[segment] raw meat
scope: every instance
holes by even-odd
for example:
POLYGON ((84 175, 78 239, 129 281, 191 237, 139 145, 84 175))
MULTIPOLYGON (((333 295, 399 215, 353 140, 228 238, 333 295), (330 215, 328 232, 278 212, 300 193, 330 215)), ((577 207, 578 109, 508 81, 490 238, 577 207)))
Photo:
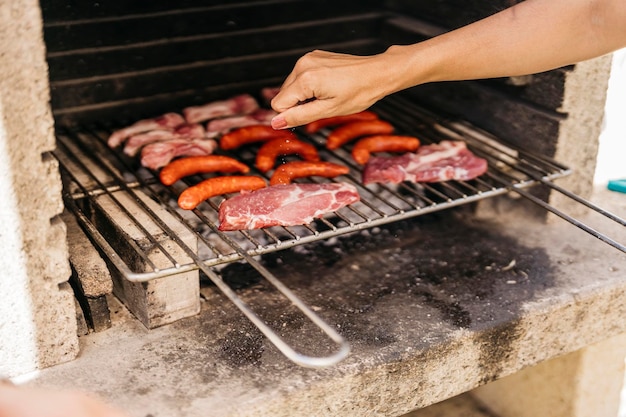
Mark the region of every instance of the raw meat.
POLYGON ((210 137, 215 137, 228 132, 233 129, 246 126, 257 125, 270 125, 271 119, 278 113, 268 109, 259 109, 247 115, 242 115, 215 119, 208 122, 206 126, 207 135, 210 137))
POLYGON ((205 137, 205 132, 204 127, 200 124, 189 124, 185 123, 172 130, 155 130, 132 136, 127 140, 124 146, 124 153, 130 156, 135 156, 143 146, 160 141, 175 139, 199 139, 205 137))
POLYGON ((156 170, 168 164, 173 158, 181 156, 196 156, 212 154, 217 147, 217 142, 212 139, 173 139, 171 140, 156 142, 143 147, 141 153, 141 164, 145 167, 156 170))
POLYGON ((326 213, 336 211, 345 206, 359 201, 360 197, 355 187, 347 183, 294 183, 285 185, 276 185, 250 192, 244 192, 222 202, 219 208, 219 230, 232 230, 253 229, 280 225, 287 226, 306 224, 317 218, 321 217, 326 213))
POLYGON ((259 108, 259 106, 255 98, 248 94, 242 94, 226 100, 211 102, 201 106, 193 106, 182 109, 187 123, 196 123, 220 117, 224 117, 237 115, 248 114, 253 112, 259 108))
POLYGON ((465 142, 457 141, 443 141, 438 144, 421 146, 416 153, 408 153, 395 157, 372 157, 364 167, 362 180, 364 184, 375 183, 399 183, 403 181, 422 182, 438 182, 450 180, 469 180, 481 175, 487 171, 487 161, 476 156, 466 148, 465 142))
POLYGON ((125 128, 116 131, 112 133, 108 140, 108 144, 112 149, 118 146, 128 138, 134 135, 153 130, 171 130, 185 122, 184 118, 178 113, 167 113, 163 115, 152 119, 141 120, 125 128))
POLYGON ((261 90, 261 95, 265 101, 266 103, 270 104, 272 99, 278 94, 281 88, 282 87, 266 87, 261 90))

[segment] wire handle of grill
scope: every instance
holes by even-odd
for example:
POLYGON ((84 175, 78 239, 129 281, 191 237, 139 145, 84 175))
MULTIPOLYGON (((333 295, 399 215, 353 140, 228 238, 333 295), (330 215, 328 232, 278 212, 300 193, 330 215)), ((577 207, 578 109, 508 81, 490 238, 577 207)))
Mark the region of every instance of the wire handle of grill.
POLYGON ((346 340, 316 314, 299 298, 272 275, 270 280, 279 290, 285 296, 306 316, 333 341, 337 344, 338 348, 335 352, 327 356, 310 356, 299 353, 288 344, 275 332, 257 315, 236 294, 223 280, 219 275, 209 268, 201 267, 203 271, 222 292, 267 338, 276 347, 289 359, 293 362, 303 367, 316 368, 331 366, 339 362, 348 356, 350 351, 350 347, 346 340))

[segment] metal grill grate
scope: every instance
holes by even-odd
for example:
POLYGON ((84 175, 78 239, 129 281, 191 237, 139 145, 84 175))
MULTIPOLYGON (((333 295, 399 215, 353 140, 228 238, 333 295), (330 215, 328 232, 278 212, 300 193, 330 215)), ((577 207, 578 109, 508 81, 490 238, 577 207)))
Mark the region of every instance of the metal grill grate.
MULTIPOLYGON (((424 144, 444 140, 465 140, 476 154, 487 159, 490 167, 488 173, 473 181, 453 181, 437 184, 363 185, 360 181, 360 167, 353 162, 348 149, 329 151, 324 146, 327 130, 310 136, 296 129, 299 138, 315 143, 322 159, 350 166, 350 174, 334 179, 355 184, 361 196, 361 201, 305 226, 273 227, 260 230, 221 232, 217 230, 217 209, 223 197, 212 198, 192 212, 177 209, 176 196, 186 187, 199 181, 198 176, 188 178, 170 187, 164 187, 158 180, 157 173, 140 167, 137 161, 107 147, 106 142, 111 129, 95 126, 59 130, 58 135, 58 149, 54 154, 60 161, 65 183, 65 202, 96 235, 97 241, 106 240, 93 219, 103 217, 121 231, 133 227, 133 237, 126 235, 127 241, 116 245, 125 248, 126 254, 113 249, 113 263, 132 281, 144 281, 197 267, 195 263, 176 258, 161 242, 165 238, 176 243, 181 233, 174 231, 182 226, 198 239, 197 255, 203 264, 211 266, 242 259, 242 253, 254 256, 348 233, 468 203, 507 192, 513 188, 524 188, 543 180, 547 181, 569 174, 569 170, 556 162, 519 153, 484 135, 482 139, 466 125, 442 120, 412 104, 396 98, 381 102, 375 109, 382 118, 391 121, 400 133, 417 135, 424 144), (170 261, 171 267, 155 267, 149 255, 156 247, 170 261), (127 258, 144 260, 139 268, 127 258), (149 242, 142 248, 136 241, 149 242), (172 222, 181 224, 177 227, 171 226, 172 222)), ((254 170, 255 146, 248 146, 232 156, 248 164, 255 175, 264 175, 254 170)), ((329 181, 313 177, 306 181, 329 181)))
MULTIPOLYGON (((157 173, 139 166, 138 161, 108 147, 106 141, 112 129, 104 126, 83 126, 76 128, 60 128, 57 133, 58 147, 54 154, 59 161, 64 183, 64 198, 66 206, 74 212, 80 223, 114 266, 130 281, 145 281, 198 268, 202 270, 281 351, 294 362, 307 366, 324 366, 336 362, 348 354, 346 342, 256 260, 256 256, 310 242, 325 239, 473 202, 509 192, 516 192, 567 220, 624 252, 626 247, 557 210, 523 189, 536 184, 547 186, 590 207, 622 225, 625 221, 554 185, 551 180, 570 174, 569 169, 550 159, 508 147, 499 140, 463 121, 441 118, 398 95, 381 101, 373 108, 381 117, 393 123, 399 133, 415 135, 425 144, 448 140, 464 140, 475 154, 488 160, 489 172, 472 181, 452 181, 436 184, 363 185, 360 180, 360 167, 353 162, 348 148, 330 152, 324 146, 328 129, 309 136, 299 129, 295 131, 300 138, 315 144, 323 160, 340 163, 350 167, 350 174, 333 179, 351 183, 357 187, 362 200, 304 226, 279 227, 223 233, 217 229, 218 206, 224 197, 211 198, 192 211, 179 210, 176 202, 179 192, 203 178, 199 176, 190 177, 169 187, 161 185, 157 173), (243 303, 220 277, 217 266, 244 259, 277 288, 340 347, 334 355, 322 358, 312 358, 295 352, 243 303)), ((264 175, 254 169, 255 146, 250 145, 231 155, 248 164, 252 174, 264 175)), ((331 181, 312 177, 306 181, 331 181)))

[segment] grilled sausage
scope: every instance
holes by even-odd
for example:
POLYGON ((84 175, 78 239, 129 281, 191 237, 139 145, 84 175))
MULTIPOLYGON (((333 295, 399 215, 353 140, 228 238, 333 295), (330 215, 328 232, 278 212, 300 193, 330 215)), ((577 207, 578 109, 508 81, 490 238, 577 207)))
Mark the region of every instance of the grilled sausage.
POLYGON ((331 150, 335 150, 354 139, 364 136, 377 135, 384 135, 393 133, 394 127, 388 122, 381 120, 373 120, 371 121, 362 121, 352 122, 341 126, 332 131, 327 138, 326 147, 331 150))
POLYGON ((256 158, 255 166, 262 172, 266 172, 273 168, 275 163, 276 158, 280 155, 298 154, 303 159, 307 161, 319 161, 320 159, 316 148, 311 144, 297 139, 283 138, 276 138, 264 143, 259 149, 256 158))
POLYGON ((276 168, 270 180, 270 185, 288 184, 292 182, 293 179, 311 176, 321 176, 330 178, 349 173, 349 168, 345 166, 329 162, 319 161, 315 162, 305 161, 295 161, 282 164, 276 168))
POLYGON ((352 156, 355 161, 360 164, 365 164, 368 160, 372 152, 413 152, 419 147, 420 143, 419 139, 411 136, 391 135, 375 135, 359 139, 355 144, 352 150, 352 156))
POLYGON ((219 195, 237 192, 244 190, 250 191, 266 187, 266 183, 263 178, 256 176, 222 176, 207 179, 195 185, 188 188, 181 193, 178 199, 179 207, 186 210, 191 210, 195 208, 203 201, 211 197, 219 195))
POLYGON ((378 119, 378 115, 371 111, 366 110, 361 112, 348 115, 331 117, 322 119, 312 122, 308 123, 305 127, 305 131, 308 133, 314 133, 325 127, 330 126, 336 126, 345 124, 357 121, 361 121, 372 120, 378 119))
POLYGON ((246 173, 251 169, 247 165, 231 157, 220 155, 205 155, 203 156, 192 156, 174 160, 164 167, 159 174, 160 180, 164 185, 168 186, 173 184, 181 178, 195 174, 213 172, 231 173, 235 172, 246 173))
POLYGON ((235 149, 243 145, 254 142, 265 141, 276 138, 283 137, 297 139, 296 135, 292 132, 288 130, 276 130, 267 125, 253 125, 240 128, 227 133, 222 136, 220 140, 220 149, 229 150, 235 149))

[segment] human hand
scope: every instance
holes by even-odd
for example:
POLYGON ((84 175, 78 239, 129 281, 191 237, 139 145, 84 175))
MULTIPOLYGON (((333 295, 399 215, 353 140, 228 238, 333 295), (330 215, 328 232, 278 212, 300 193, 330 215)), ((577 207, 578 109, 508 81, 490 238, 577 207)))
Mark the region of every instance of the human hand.
POLYGON ((327 117, 351 114, 366 109, 389 93, 391 84, 387 78, 389 73, 389 64, 383 54, 368 56, 357 56, 316 50, 305 55, 298 60, 293 70, 284 82, 279 92, 272 100, 272 108, 280 113, 272 120, 272 126, 277 129, 294 127, 327 117))
POLYGON ((36 388, 28 388, 6 385, 0 385, 0 416, 5 417, 126 417, 126 415, 102 402, 98 398, 76 391, 51 390, 36 388))

